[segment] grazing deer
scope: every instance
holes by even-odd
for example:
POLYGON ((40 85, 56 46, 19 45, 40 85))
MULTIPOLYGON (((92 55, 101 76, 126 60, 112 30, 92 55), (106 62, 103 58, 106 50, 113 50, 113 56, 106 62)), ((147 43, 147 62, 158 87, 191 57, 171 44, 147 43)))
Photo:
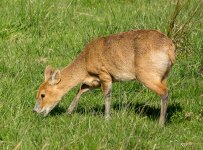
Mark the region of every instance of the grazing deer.
POLYGON ((115 81, 121 81, 138 80, 161 97, 161 110, 159 123, 164 126, 168 102, 168 92, 166 82, 167 76, 171 68, 174 63, 175 57, 174 51, 175 47, 172 41, 163 34, 155 30, 134 30, 99 38, 89 43, 86 47, 73 62, 63 69, 61 70, 54 70, 49 66, 46 67, 44 74, 45 78, 44 82, 40 85, 37 97, 37 101, 34 110, 39 113, 44 113, 44 117, 56 106, 64 95, 76 85, 81 84, 80 90, 79 91, 70 105, 67 111, 70 114, 76 106, 82 94, 94 88, 101 87, 105 98, 105 116, 107 119, 110 115, 110 99, 112 87, 112 83, 115 81))

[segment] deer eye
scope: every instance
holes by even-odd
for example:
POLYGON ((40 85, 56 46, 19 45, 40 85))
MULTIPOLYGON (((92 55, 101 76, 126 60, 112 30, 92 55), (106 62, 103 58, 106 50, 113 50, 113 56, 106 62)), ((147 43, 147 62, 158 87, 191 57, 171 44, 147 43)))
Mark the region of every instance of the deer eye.
POLYGON ((42 100, 45 96, 45 94, 41 94, 41 95, 42 100))

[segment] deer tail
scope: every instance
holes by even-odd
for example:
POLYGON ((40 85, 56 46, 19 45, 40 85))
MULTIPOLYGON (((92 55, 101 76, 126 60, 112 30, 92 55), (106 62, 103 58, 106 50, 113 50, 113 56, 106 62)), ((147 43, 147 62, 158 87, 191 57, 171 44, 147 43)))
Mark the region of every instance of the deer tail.
POLYGON ((172 64, 173 65, 175 61, 175 46, 172 42, 169 49, 169 54, 168 52, 170 60, 172 64))

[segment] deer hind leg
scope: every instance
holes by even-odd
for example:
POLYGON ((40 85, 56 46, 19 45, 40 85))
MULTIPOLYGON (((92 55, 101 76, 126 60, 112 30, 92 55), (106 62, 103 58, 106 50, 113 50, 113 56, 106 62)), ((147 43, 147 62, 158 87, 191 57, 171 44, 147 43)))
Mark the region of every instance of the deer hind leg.
POLYGON ((167 87, 166 83, 166 79, 165 78, 162 82, 162 86, 164 87, 163 91, 164 92, 160 94, 161 98, 161 110, 160 115, 159 124, 163 126, 164 125, 166 121, 166 117, 168 104, 168 100, 169 96, 167 87))
POLYGON ((150 89, 156 93, 161 97, 161 108, 160 115, 159 124, 163 126, 165 124, 166 120, 166 115, 168 104, 168 91, 166 83, 166 79, 162 80, 160 78, 160 80, 155 77, 154 79, 152 75, 150 79, 149 78, 145 80, 141 80, 142 83, 150 89))

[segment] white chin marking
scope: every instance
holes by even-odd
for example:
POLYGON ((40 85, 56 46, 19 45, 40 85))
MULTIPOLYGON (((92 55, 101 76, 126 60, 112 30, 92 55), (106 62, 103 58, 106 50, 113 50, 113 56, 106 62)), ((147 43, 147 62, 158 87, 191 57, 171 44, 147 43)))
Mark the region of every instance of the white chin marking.
POLYGON ((41 112, 45 113, 44 114, 44 117, 46 117, 49 113, 58 103, 58 102, 52 105, 52 106, 45 109, 43 108, 41 112))
POLYGON ((45 110, 45 108, 42 108, 42 109, 37 112, 39 113, 43 113, 45 110))
POLYGON ((49 108, 44 111, 44 115, 43 116, 45 117, 49 114, 50 110, 49 108))

